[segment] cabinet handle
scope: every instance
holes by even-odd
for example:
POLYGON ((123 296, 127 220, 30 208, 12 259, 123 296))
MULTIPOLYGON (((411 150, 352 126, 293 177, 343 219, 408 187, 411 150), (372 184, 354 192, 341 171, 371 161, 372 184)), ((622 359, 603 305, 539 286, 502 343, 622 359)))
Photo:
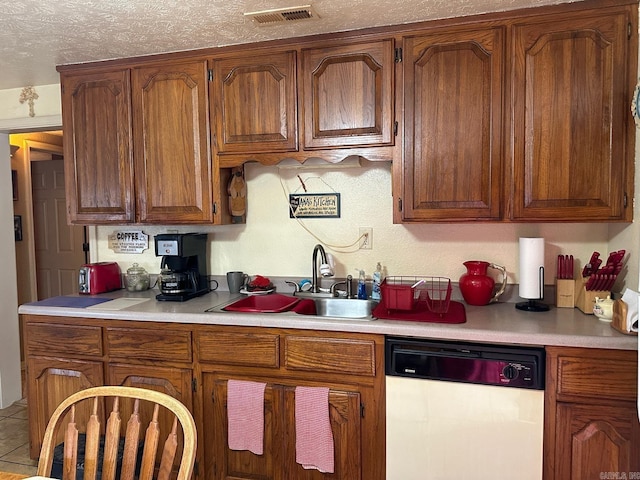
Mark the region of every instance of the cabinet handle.
POLYGON ((397 63, 402 63, 403 59, 403 55, 402 48, 396 48, 395 51, 395 55, 394 62, 397 63))

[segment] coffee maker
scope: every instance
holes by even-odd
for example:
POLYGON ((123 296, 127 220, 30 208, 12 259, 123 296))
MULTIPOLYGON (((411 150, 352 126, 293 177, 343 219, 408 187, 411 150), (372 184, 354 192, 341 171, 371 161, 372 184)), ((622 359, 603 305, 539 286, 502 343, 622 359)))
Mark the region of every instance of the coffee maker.
POLYGON ((161 271, 158 281, 161 293, 156 295, 156 299, 162 301, 185 301, 204 294, 210 291, 207 267, 206 249, 207 245, 207 233, 185 233, 183 234, 160 234, 155 236, 155 250, 156 256, 162 256, 161 265, 161 271))

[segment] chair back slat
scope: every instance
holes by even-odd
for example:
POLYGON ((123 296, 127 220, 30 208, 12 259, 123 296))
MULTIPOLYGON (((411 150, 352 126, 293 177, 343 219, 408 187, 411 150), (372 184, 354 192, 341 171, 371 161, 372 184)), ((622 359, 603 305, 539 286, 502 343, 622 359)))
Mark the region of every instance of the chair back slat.
POLYGON ((71 414, 71 418, 66 428, 63 455, 63 480, 75 480, 76 474, 77 455, 78 439, 78 430, 75 421, 75 408, 72 407, 71 414))
POLYGON ((120 478, 120 480, 134 480, 137 455, 141 424, 139 414, 139 399, 135 399, 134 404, 133 411, 128 421, 125 436, 125 440, 120 478))
POLYGON ((85 440, 84 465, 84 480, 95 480, 98 466, 98 455, 100 439, 100 422, 98 416, 98 399, 94 397, 92 411, 87 424, 85 440))
POLYGON ((119 409, 119 399, 115 398, 105 433, 105 439, 103 456, 102 475, 102 480, 115 480, 116 476, 119 443, 120 437, 121 419, 119 409))
POLYGON ((153 477, 155 459, 158 447, 160 430, 159 431, 158 416, 159 408, 157 404, 154 408, 153 417, 148 426, 145 435, 144 448, 143 450, 142 465, 139 477, 139 480, 151 480, 153 477))
POLYGON ((70 395, 54 411, 45 430, 37 471, 37 476, 50 477, 58 432, 64 429, 63 468, 63 480, 75 480, 78 461, 78 432, 85 433, 85 449, 83 461, 85 465, 84 480, 95 480, 98 473, 102 473, 102 480, 152 480, 156 472, 158 480, 168 480, 175 477, 177 467, 177 480, 190 480, 194 467, 197 443, 195 424, 192 416, 186 407, 175 398, 157 391, 133 387, 105 386, 88 388, 70 395), (99 466, 100 447, 101 421, 105 415, 103 402, 105 397, 113 397, 113 408, 104 429, 103 463, 99 466), (142 416, 142 402, 153 404, 153 415, 146 430, 142 455, 138 458, 143 417, 145 423, 150 419, 151 409, 148 404, 144 407, 149 414, 142 416), (93 410, 91 414, 82 417, 76 426, 76 405, 82 405, 88 399, 93 402, 93 410), (129 402, 126 413, 132 412, 125 428, 121 421, 121 398, 133 399, 133 411, 129 402), (118 450, 121 444, 121 435, 125 435, 121 471, 117 472, 118 450), (171 432, 161 431, 158 417, 161 405, 163 425, 172 425, 171 432), (164 440, 162 455, 159 456, 158 447, 162 435, 164 440), (140 473, 135 475, 139 467, 140 473))
POLYGON ((177 428, 177 419, 174 420, 171 432, 167 437, 164 446, 159 470, 157 480, 169 480, 174 460, 176 455, 178 443, 177 428))

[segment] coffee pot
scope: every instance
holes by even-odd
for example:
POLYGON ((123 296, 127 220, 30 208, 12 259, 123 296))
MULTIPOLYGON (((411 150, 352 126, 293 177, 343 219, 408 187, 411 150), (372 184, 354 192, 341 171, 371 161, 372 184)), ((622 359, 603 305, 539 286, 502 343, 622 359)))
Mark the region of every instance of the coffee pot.
POLYGON ((505 290, 507 282, 507 276, 505 267, 484 261, 477 261, 473 260, 464 262, 463 265, 467 268, 467 272, 460 277, 459 282, 459 287, 464 300, 470 305, 482 306, 497 301, 499 297, 505 290), (487 274, 488 268, 498 269, 502 275, 501 285, 498 290, 494 293, 495 282, 493 278, 487 274))
POLYGON ((173 295, 197 291, 198 287, 196 275, 193 271, 182 272, 174 271, 168 268, 165 268, 161 270, 158 281, 160 290, 162 294, 173 295))

